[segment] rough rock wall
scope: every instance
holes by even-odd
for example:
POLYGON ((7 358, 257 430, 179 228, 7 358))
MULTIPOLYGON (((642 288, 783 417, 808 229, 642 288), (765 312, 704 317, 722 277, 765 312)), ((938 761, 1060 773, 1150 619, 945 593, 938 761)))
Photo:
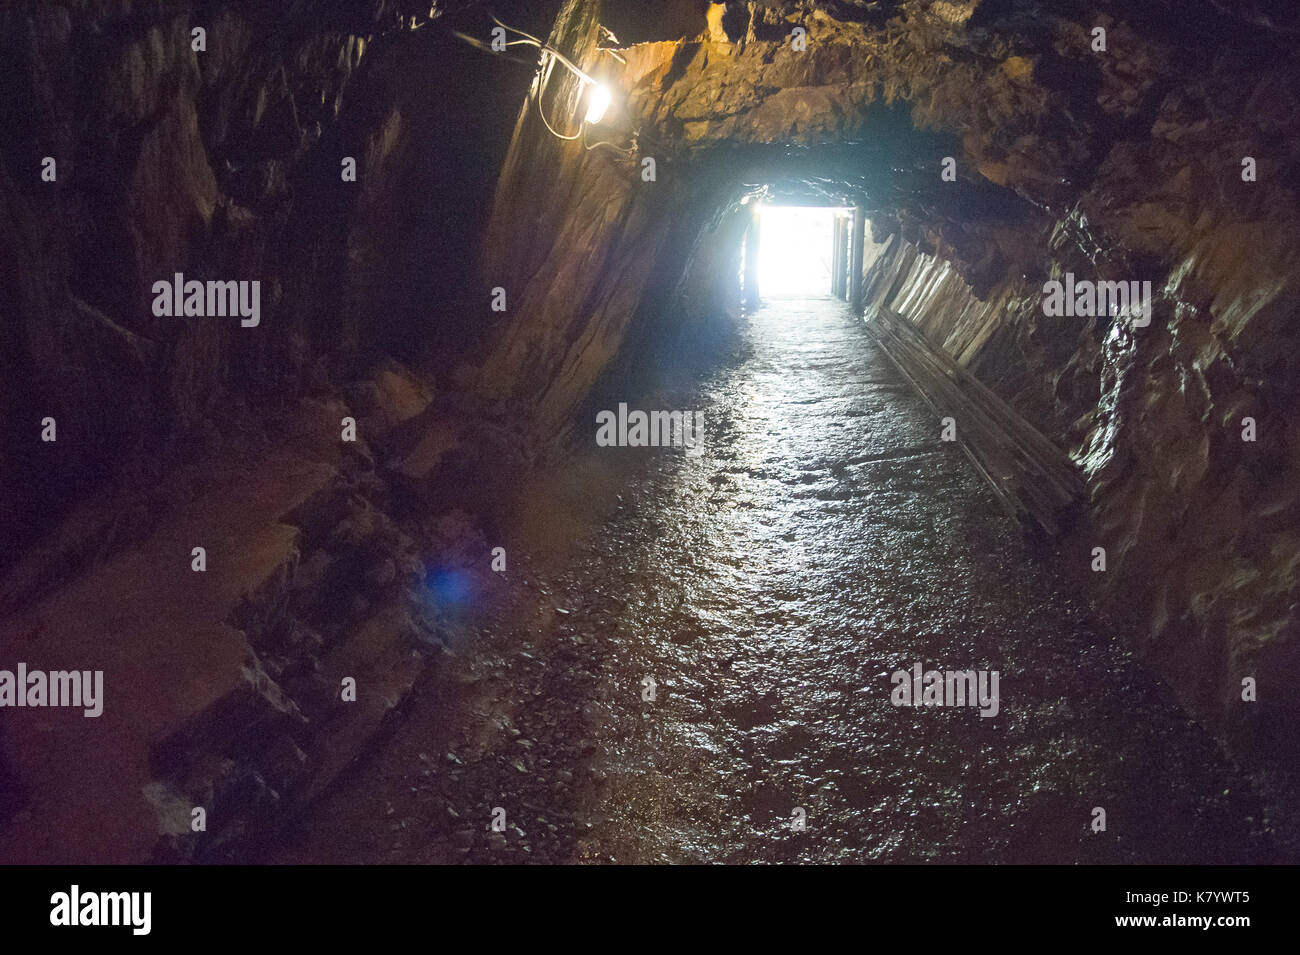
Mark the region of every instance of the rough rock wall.
POLYGON ((313 103, 300 118, 291 86, 310 81, 320 88, 326 114, 334 111, 336 93, 354 68, 363 44, 345 32, 250 50, 258 31, 233 4, 202 20, 193 4, 163 7, 83 4, 11 6, 3 13, 4 56, 13 82, 5 85, 6 140, 3 151, 3 255, 8 263, 0 299, 4 314, 4 420, 15 454, 1 484, 10 508, 40 507, 22 499, 39 474, 72 482, 154 437, 144 429, 152 413, 191 423, 210 400, 237 343, 229 321, 166 322, 151 315, 151 284, 179 270, 253 278, 266 262, 271 229, 230 194, 243 191, 248 203, 256 186, 284 188, 284 159, 297 155, 313 103), (32 425, 48 414, 58 422, 59 442, 42 448, 32 425), (202 23, 209 29, 207 52, 193 51, 191 28, 202 23), (42 160, 54 159, 56 181, 41 181, 42 160), (252 63, 238 76, 233 67, 243 57, 252 63))
POLYGON ((977 298, 953 264, 894 235, 869 275, 870 294, 918 322, 1076 456, 1091 482, 1093 505, 1088 544, 1107 548, 1107 571, 1092 576, 1106 605, 1137 621, 1138 650, 1168 678, 1190 710, 1228 738, 1236 755, 1254 766, 1294 764, 1298 752, 1289 727, 1300 714, 1296 584, 1296 509, 1300 502, 1300 434, 1293 424, 1300 409, 1293 354, 1300 286, 1292 265, 1300 238, 1289 174, 1297 119, 1276 105, 1282 97, 1277 74, 1244 74, 1223 63, 1224 73, 1170 94, 1160 106, 1146 142, 1118 142, 1076 204, 1019 239, 1020 251, 1004 241, 1011 267, 1004 278, 977 298), (1131 329, 1103 318, 1049 318, 1043 314, 1041 282, 1067 272, 1080 278, 1151 280, 1156 296, 1150 327, 1131 329), (1245 155, 1269 169, 1255 182, 1241 181, 1245 155), (1259 702, 1242 702, 1242 679, 1258 680, 1259 702), (1256 422, 1256 440, 1242 440, 1246 417, 1256 422))
POLYGON ((0 651, 10 663, 102 670, 110 699, 99 719, 75 719, 54 734, 44 710, 22 708, 0 726, 0 858, 10 861, 126 862, 239 859, 335 780, 402 706, 448 633, 445 604, 425 579, 474 562, 487 548, 471 518, 450 508, 437 480, 457 441, 429 379, 457 360, 477 322, 456 309, 510 125, 529 73, 452 39, 424 4, 334 0, 227 3, 30 3, 0 10, 0 127, 0 500, 0 651), (155 317, 151 285, 178 270, 188 278, 260 281, 260 324, 242 329, 237 317, 155 317), (359 680, 355 706, 339 707, 343 677, 359 680), (376 357, 383 351, 420 363, 422 375, 376 357), (357 441, 339 441, 344 416, 356 418, 357 441), (111 812, 85 813, 87 786, 111 812), (57 420, 57 441, 40 441, 44 416, 57 420), (207 810, 203 834, 191 830, 191 806, 207 810), (344 180, 342 157, 356 159, 356 181, 344 180), (44 156, 55 159, 54 178, 42 178, 44 156))
MULTIPOLYGON (((13 861, 124 862, 239 859, 335 780, 404 704, 447 631, 425 575, 485 551, 472 520, 452 509, 438 479, 457 442, 430 384, 468 348, 478 318, 457 307, 528 70, 463 45, 443 25, 487 31, 480 13, 424 3, 317 0, 227 3, 22 3, 0 9, 0 353, 0 648, 7 660, 102 669, 111 700, 102 716, 51 733, 39 710, 22 710, 0 728, 0 858, 13 861), (152 284, 179 271, 187 278, 260 281, 260 323, 244 329, 237 318, 154 316, 152 284), (358 679, 357 704, 339 708, 342 676, 358 679), (339 442, 343 417, 356 416, 357 442, 339 442), (85 814, 87 785, 112 812, 85 814), (211 563, 198 575, 187 557, 198 543, 211 563), (191 832, 190 806, 207 810, 207 830, 191 832), (421 368, 419 376, 377 357, 386 352, 421 368), (56 419, 57 441, 40 440, 45 416, 56 419), (355 182, 344 178, 343 157, 356 160, 355 182), (55 160, 53 179, 42 178, 44 156, 55 160)), ((512 11, 526 29, 554 18, 550 0, 529 0, 512 11)))
MULTIPOLYGON (((516 403, 546 434, 561 431, 619 353, 635 314, 652 315, 666 302, 713 211, 708 202, 721 183, 716 176, 671 176, 668 161, 656 168, 654 181, 647 181, 637 158, 588 138, 565 142, 554 134, 572 135, 585 108, 580 81, 559 67, 548 81, 534 89, 521 111, 497 191, 480 274, 484 302, 493 288, 505 289, 507 307, 493 334, 492 344, 474 379, 474 390, 488 399, 516 403)), ((585 0, 568 0, 557 21, 549 41, 587 71, 602 75, 613 61, 597 50, 597 6, 585 0)))
POLYGON ((0 535, 14 546, 0 555, 4 565, 70 502, 117 473, 124 460, 157 473, 195 431, 220 426, 223 416, 242 402, 323 392, 385 352, 441 370, 452 365, 476 324, 454 309, 510 129, 500 118, 517 104, 529 74, 448 38, 446 4, 397 0, 296 0, 290 3, 206 2, 152 3, 71 1, 8 4, 0 13, 0 55, 7 75, 0 94, 0 388, 0 435, 8 451, 0 463, 0 535), (152 284, 179 271, 187 278, 261 282, 260 325, 246 329, 230 318, 154 316, 152 284), (41 441, 41 420, 57 421, 57 442, 41 441), (356 181, 343 181, 342 157, 356 159, 356 181), (45 156, 55 161, 53 182, 43 178, 45 156), (206 30, 198 51, 194 29, 206 30))

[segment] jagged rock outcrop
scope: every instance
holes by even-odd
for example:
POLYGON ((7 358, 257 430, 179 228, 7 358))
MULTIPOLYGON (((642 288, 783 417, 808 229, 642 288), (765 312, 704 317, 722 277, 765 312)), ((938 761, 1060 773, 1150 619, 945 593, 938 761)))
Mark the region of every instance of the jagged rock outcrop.
POLYGON ((85 499, 71 517, 14 566, 0 584, 0 643, 9 669, 19 660, 31 670, 85 669, 103 672, 102 714, 88 718, 75 709, 8 708, 1 746, 7 789, 0 816, 0 857, 10 862, 232 861, 247 857, 329 787, 391 726, 456 627, 429 588, 428 568, 453 569, 470 581, 488 549, 475 521, 442 505, 435 494, 413 503, 396 469, 421 432, 402 429, 434 410, 428 383, 390 360, 348 389, 365 403, 305 399, 277 416, 245 416, 192 463, 173 470, 158 484, 85 499), (338 441, 340 421, 350 417, 361 423, 357 442, 338 441), (203 828, 193 827, 195 808, 204 810, 203 828), (95 812, 86 811, 86 792, 92 792, 95 812))

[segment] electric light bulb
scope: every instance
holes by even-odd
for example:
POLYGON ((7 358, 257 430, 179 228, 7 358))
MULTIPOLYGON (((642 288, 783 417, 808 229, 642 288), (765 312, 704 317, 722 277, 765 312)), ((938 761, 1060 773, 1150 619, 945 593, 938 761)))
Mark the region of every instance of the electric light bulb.
POLYGON ((595 125, 601 121, 611 102, 611 95, 607 88, 602 85, 594 84, 589 97, 588 108, 585 119, 586 124, 595 125))

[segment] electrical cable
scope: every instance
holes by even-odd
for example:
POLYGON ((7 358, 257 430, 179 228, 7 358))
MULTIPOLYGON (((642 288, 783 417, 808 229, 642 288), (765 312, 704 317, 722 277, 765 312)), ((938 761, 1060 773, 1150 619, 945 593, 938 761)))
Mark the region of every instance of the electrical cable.
POLYGON ((570 136, 559 133, 550 123, 545 113, 542 97, 545 90, 549 84, 555 62, 553 58, 549 58, 547 51, 543 50, 540 62, 534 80, 533 88, 530 94, 530 98, 536 101, 538 112, 546 128, 553 136, 564 141, 574 141, 582 135, 582 129, 577 133, 570 136))
POLYGON ((541 61, 538 66, 539 76, 544 69, 546 76, 537 83, 535 96, 538 113, 547 130, 554 136, 563 141, 574 141, 585 136, 586 124, 584 120, 578 133, 571 135, 562 134, 553 127, 545 113, 542 97, 543 92, 548 83, 552 66, 556 60, 577 75, 584 86, 588 84, 596 85, 596 81, 574 64, 565 56, 536 37, 504 23, 494 15, 490 15, 493 22, 503 29, 519 35, 525 39, 507 42, 506 46, 521 45, 530 45, 541 49, 541 61))
POLYGON ((550 54, 578 76, 585 83, 596 83, 595 79, 585 72, 566 56, 558 50, 530 34, 507 25, 492 14, 492 21, 504 29, 525 37, 526 41, 515 41, 519 42, 527 42, 538 47, 545 53, 550 54))
POLYGON ((524 31, 506 25, 493 14, 489 15, 493 22, 504 29, 524 37, 540 47, 545 45, 540 39, 524 31))
MULTIPOLYGON (((540 60, 536 67, 535 92, 532 96, 536 101, 538 114, 547 130, 558 139, 569 142, 581 139, 586 150, 590 151, 605 146, 625 156, 634 156, 638 147, 638 132, 633 133, 631 147, 621 147, 610 141, 587 143, 587 123, 584 118, 578 133, 567 135, 558 132, 547 117, 542 100, 543 92, 548 83, 555 62, 559 62, 577 76, 583 85, 599 86, 598 81, 581 69, 562 53, 537 37, 504 23, 493 14, 489 14, 492 21, 501 28, 524 38, 507 42, 505 46, 527 45, 537 47, 541 52, 540 60)), ((478 39, 457 31, 448 31, 458 38, 478 48, 492 52, 499 56, 503 55, 478 39)), ((609 52, 623 64, 627 61, 614 51, 598 47, 602 52, 609 52)), ((601 26, 602 32, 617 43, 617 37, 601 26)), ((527 63, 519 58, 507 56, 512 62, 527 63)))
POLYGON ((578 134, 570 135, 564 135, 556 131, 550 124, 541 107, 540 98, 538 99, 538 111, 544 124, 550 133, 557 138, 564 141, 573 141, 579 139, 582 135, 581 130, 578 134))
POLYGON ((636 151, 635 142, 635 135, 633 138, 633 145, 630 147, 620 147, 611 141, 602 141, 588 145, 587 138, 587 126, 585 123, 582 130, 582 135, 584 148, 588 151, 604 146, 608 147, 621 154, 630 157, 634 155, 636 151))
MULTIPOLYGON (((494 56, 501 57, 511 62, 532 67, 536 65, 533 61, 497 52, 477 38, 470 36, 460 31, 450 30, 448 34, 476 48, 490 53, 494 56)), ((528 41, 515 41, 519 43, 525 43, 528 41)))
POLYGON ((552 127, 547 118, 542 103, 542 85, 539 85, 535 98, 539 115, 547 129, 554 136, 559 139, 566 141, 573 141, 583 136, 587 123, 583 123, 579 133, 570 136, 559 133, 552 127))

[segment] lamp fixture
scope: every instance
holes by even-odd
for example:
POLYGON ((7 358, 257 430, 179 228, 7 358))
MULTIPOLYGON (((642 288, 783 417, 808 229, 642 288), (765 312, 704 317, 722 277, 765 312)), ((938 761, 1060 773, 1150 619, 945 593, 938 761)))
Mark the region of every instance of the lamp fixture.
POLYGON ((584 126, 598 124, 604 117, 612 101, 612 96, 609 89, 579 67, 561 52, 538 38, 503 23, 493 15, 494 23, 506 30, 518 35, 521 39, 511 41, 508 46, 521 44, 535 46, 541 51, 538 67, 539 77, 535 82, 535 92, 538 102, 538 108, 549 131, 560 139, 569 140, 578 139, 582 132, 570 136, 562 135, 552 127, 541 106, 541 91, 554 64, 558 62, 577 76, 585 89, 589 87, 590 91, 587 95, 587 109, 583 119, 584 126))

